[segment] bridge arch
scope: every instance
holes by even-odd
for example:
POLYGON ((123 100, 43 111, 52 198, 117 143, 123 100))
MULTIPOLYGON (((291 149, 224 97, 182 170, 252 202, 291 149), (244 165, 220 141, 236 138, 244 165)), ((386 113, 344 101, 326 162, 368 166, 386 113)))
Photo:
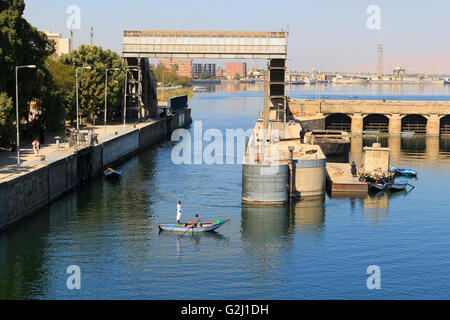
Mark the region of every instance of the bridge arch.
POLYGON ((440 134, 450 135, 450 115, 446 115, 440 119, 440 134))
POLYGON ((328 130, 339 130, 349 132, 351 131, 351 121, 352 121, 351 117, 345 114, 341 113, 335 113, 327 116, 325 120, 325 129, 328 130))
POLYGON ((422 134, 426 134, 427 130, 427 120, 424 116, 417 114, 409 114, 402 118, 401 127, 401 132, 412 132, 422 134))
POLYGON ((389 132, 389 118, 386 116, 382 114, 370 114, 366 116, 365 116, 363 120, 363 131, 376 131, 385 133, 389 132))

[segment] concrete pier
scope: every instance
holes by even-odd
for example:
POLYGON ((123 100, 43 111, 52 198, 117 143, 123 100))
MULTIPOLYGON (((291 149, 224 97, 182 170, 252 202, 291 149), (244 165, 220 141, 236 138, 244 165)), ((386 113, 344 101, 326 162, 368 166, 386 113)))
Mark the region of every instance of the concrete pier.
POLYGON ((349 163, 327 163, 326 167, 327 175, 328 188, 331 193, 366 193, 367 195, 368 189, 368 184, 364 182, 359 181, 359 177, 353 177, 351 173, 351 167, 349 163))
POLYGON ((263 126, 263 119, 259 119, 249 140, 243 164, 242 197, 243 204, 255 206, 264 205, 280 205, 289 201, 305 197, 320 196, 324 194, 326 190, 325 168, 326 158, 319 146, 301 143, 299 137, 301 127, 298 122, 293 121, 286 123, 285 129, 280 122, 270 122, 267 132, 263 126))
POLYGON ((23 164, 19 169, 15 164, 15 157, 10 153, 0 159, 0 232, 8 227, 69 192, 78 186, 103 173, 104 168, 133 155, 166 138, 176 129, 191 124, 191 108, 178 110, 170 117, 129 125, 125 128, 118 126, 108 128, 109 135, 102 137, 97 145, 75 150, 71 148, 60 149, 54 145, 40 149, 40 154, 45 156, 45 160, 35 157, 30 150, 23 150, 23 164))

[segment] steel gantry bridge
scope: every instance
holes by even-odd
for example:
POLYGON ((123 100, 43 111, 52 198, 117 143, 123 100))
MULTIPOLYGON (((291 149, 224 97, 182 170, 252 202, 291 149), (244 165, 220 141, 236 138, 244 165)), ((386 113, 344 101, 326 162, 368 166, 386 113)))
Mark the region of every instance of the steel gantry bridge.
POLYGON ((277 31, 273 32, 263 31, 178 31, 156 30, 129 30, 123 32, 123 48, 122 53, 131 73, 131 78, 127 86, 127 95, 134 109, 146 109, 152 117, 156 112, 156 89, 148 58, 176 58, 219 59, 268 59, 267 90, 267 97, 269 108, 277 110, 277 121, 286 121, 287 99, 285 95, 285 80, 288 39, 288 31, 277 31), (152 83, 153 89, 145 88, 152 83))
POLYGON ((167 31, 145 30, 143 31, 124 31, 123 50, 123 56, 126 58, 130 57, 149 58, 186 58, 209 59, 287 59, 287 32, 256 32, 234 31, 167 31))

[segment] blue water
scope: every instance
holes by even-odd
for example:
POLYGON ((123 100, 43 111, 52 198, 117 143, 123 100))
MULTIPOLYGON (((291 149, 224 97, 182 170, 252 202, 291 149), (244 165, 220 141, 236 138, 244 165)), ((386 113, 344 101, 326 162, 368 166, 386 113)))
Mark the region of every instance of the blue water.
MULTIPOLYGON (((419 177, 408 181, 416 187, 409 193, 356 197, 332 198, 328 195, 300 202, 292 206, 268 208, 246 208, 241 206, 241 165, 174 165, 170 159, 175 142, 164 142, 116 167, 124 172, 121 181, 108 181, 100 178, 66 196, 19 225, 0 235, 0 298, 35 299, 311 299, 448 299, 450 290, 450 198, 448 192, 450 184, 450 138, 403 137, 399 138, 384 138, 379 142, 392 148, 392 164, 399 167, 410 167, 420 171, 419 177), (198 235, 186 234, 181 238, 171 233, 158 231, 157 222, 174 222, 176 215, 176 202, 179 198, 183 203, 183 218, 190 221, 197 212, 203 221, 230 218, 230 222, 215 233, 198 235), (68 290, 66 286, 66 267, 77 264, 81 270, 81 290, 68 290), (366 285, 368 265, 378 265, 381 270, 381 290, 369 290, 366 285)), ((202 121, 203 130, 216 128, 222 131, 232 128, 252 129, 259 111, 262 93, 258 87, 248 86, 213 86, 210 92, 197 95, 189 102, 194 121, 202 121)), ((438 93, 422 92, 418 89, 410 95, 426 94, 438 100, 450 100, 446 90, 438 93)), ((361 95, 361 88, 348 87, 343 95, 361 95)), ((295 94, 305 94, 305 89, 297 86, 295 94)), ((366 138, 361 145, 369 145, 374 141, 366 138)), ((193 134, 193 124, 188 130, 193 134)), ((349 157, 359 157, 358 152, 349 157)))

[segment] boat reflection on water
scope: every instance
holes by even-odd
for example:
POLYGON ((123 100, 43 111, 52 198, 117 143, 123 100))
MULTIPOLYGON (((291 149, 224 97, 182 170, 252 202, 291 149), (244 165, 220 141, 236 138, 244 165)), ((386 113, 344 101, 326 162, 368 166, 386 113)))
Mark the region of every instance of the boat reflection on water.
POLYGON ((176 253, 177 257, 181 257, 183 253, 183 245, 189 248, 186 250, 192 250, 192 243, 198 249, 203 241, 207 245, 214 241, 219 242, 229 241, 229 238, 215 231, 198 233, 186 232, 185 234, 166 231, 159 231, 158 235, 160 239, 166 242, 174 241, 175 245, 176 253))

